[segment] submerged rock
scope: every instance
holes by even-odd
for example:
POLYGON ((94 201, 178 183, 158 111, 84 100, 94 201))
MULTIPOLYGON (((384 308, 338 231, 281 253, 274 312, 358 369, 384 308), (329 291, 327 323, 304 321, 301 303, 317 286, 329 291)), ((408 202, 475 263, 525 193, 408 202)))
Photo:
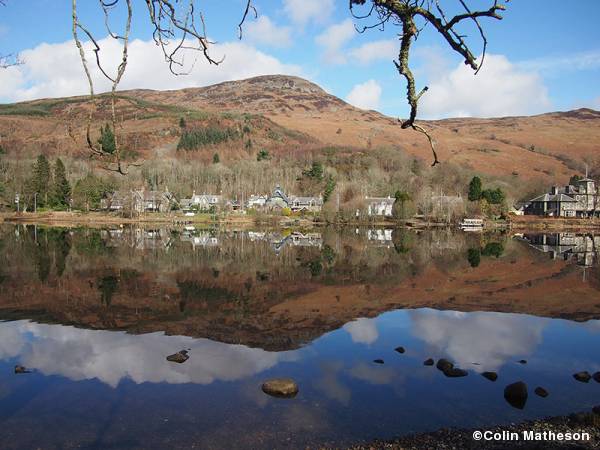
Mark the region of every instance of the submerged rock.
POLYGON ((372 361, 375 363, 378 364, 384 364, 384 360, 382 359, 376 359, 372 361))
POLYGON ((444 372, 449 369, 451 369, 454 365, 454 364, 447 360, 443 358, 437 361, 436 367, 440 370, 444 372))
POLYGON ((546 398, 549 394, 547 390, 541 387, 536 387, 535 391, 535 394, 543 398, 546 398))
POLYGON ((519 409, 523 409, 526 403, 528 396, 527 386, 524 382, 520 381, 509 385, 504 389, 504 397, 509 404, 515 408, 519 409))
POLYGON ((395 347, 395 351, 401 354, 405 353, 405 348, 401 346, 400 346, 396 348, 395 347))
POLYGON ((519 360, 518 363, 521 364, 527 364, 527 361, 523 359, 521 360, 519 360))
POLYGON ((14 369, 14 373, 16 374, 20 374, 29 373, 32 372, 23 366, 19 365, 15 365, 14 369))
POLYGON ((483 377, 491 381, 495 382, 498 378, 498 376, 496 372, 490 371, 486 371, 481 374, 483 377))
POLYGON ((267 394, 275 397, 284 398, 292 398, 296 396, 299 390, 297 385, 295 381, 291 379, 287 378, 283 378, 279 379, 275 379, 269 380, 262 384, 262 388, 263 392, 267 394))
POLYGON ((450 378, 459 377, 463 377, 468 375, 467 371, 456 367, 452 367, 443 371, 444 375, 447 377, 452 377, 450 378))
POLYGON ((592 375, 592 377, 596 382, 600 383, 600 371, 596 372, 592 375))
POLYGON ((183 363, 189 359, 188 352, 187 350, 182 350, 174 354, 167 356, 166 359, 171 362, 179 363, 179 364, 183 363))
POLYGON ((576 379, 575 380, 586 383, 588 383, 592 377, 591 376, 588 371, 580 371, 582 372, 575 373, 572 377, 576 379))
POLYGON ((433 366, 434 364, 434 360, 431 358, 427 358, 429 359, 425 360, 423 364, 426 366, 433 366))

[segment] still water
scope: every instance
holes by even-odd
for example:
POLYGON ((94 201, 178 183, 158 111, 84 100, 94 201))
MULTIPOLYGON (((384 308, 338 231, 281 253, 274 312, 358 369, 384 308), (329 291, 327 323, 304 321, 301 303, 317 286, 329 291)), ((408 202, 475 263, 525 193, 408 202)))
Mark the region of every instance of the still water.
POLYGON ((600 274, 597 256, 600 240, 592 235, 484 235, 443 231, 419 232, 385 229, 249 231, 178 229, 61 229, 3 226, 0 230, 0 442, 1 448, 282 448, 350 444, 448 427, 480 427, 587 410, 600 403, 600 383, 574 381, 572 373, 600 371, 600 274), (275 399, 261 392, 261 384, 272 377, 292 377, 301 390, 294 399, 275 399), (527 383, 530 393, 523 410, 511 406, 503 397, 504 386, 519 380, 527 383), (449 378, 423 360, 444 357, 469 372, 467 377, 449 378), (166 355, 188 348, 190 359, 181 365, 166 361, 166 355), (480 375, 488 370, 499 373, 495 383, 480 375), (551 394, 543 399, 532 392, 539 385, 551 394), (31 373, 14 374, 15 365, 25 366, 31 373))

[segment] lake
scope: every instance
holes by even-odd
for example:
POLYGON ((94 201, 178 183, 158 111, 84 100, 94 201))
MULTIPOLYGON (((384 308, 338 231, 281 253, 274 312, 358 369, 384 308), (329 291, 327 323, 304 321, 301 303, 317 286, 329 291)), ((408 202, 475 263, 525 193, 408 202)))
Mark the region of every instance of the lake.
POLYGON ((487 234, 440 230, 370 229, 252 230, 137 228, 74 229, 3 225, 0 229, 0 443, 2 448, 297 448, 347 445, 449 427, 482 427, 589 410, 600 402, 600 382, 576 382, 574 372, 600 372, 600 237, 589 234, 487 234), (263 381, 280 377, 294 378, 300 390, 293 399, 272 398, 261 391, 263 381), (523 380, 530 391, 525 405, 511 405, 503 396, 505 386, 523 380), (446 358, 468 373, 453 379, 424 360, 446 358), (166 361, 166 356, 186 348, 190 358, 183 364, 166 361), (533 393, 538 385, 550 393, 545 399, 533 393), (491 381, 480 374, 495 371, 499 379, 491 381), (29 373, 14 373, 16 364, 27 369, 29 373))

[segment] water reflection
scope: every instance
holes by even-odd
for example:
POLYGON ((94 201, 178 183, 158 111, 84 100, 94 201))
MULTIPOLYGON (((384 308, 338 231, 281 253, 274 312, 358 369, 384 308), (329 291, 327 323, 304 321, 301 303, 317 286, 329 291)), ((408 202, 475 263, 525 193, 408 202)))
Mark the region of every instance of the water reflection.
POLYGON ((518 357, 525 357, 531 355, 541 341, 546 320, 523 315, 483 313, 481 312, 467 313, 452 311, 447 312, 419 311, 410 312, 413 334, 428 344, 434 354, 446 354, 461 367, 470 367, 479 372, 494 371, 502 367, 506 363, 518 357))
POLYGON ((8 374, 17 363, 34 370, 30 374, 4 376, 4 400, 0 405, 0 430, 19 429, 4 441, 11 447, 63 446, 69 441, 84 446, 101 448, 119 444, 120 430, 125 429, 136 437, 135 447, 151 448, 164 446, 185 447, 192 441, 206 447, 298 447, 328 442, 337 446, 362 440, 391 437, 410 432, 453 426, 483 426, 590 409, 600 385, 575 382, 570 375, 577 370, 600 371, 600 349, 596 344, 600 320, 581 323, 523 315, 483 312, 462 313, 422 309, 387 312, 376 318, 356 320, 294 351, 272 352, 240 345, 159 333, 141 335, 21 321, 0 323, 0 371, 8 374), (301 389, 297 398, 288 402, 265 396, 260 390, 262 380, 275 376, 292 376, 301 389), (551 393, 545 400, 531 395, 523 410, 513 408, 503 397, 504 386, 522 379, 532 389, 540 384, 551 393), (448 358, 469 371, 469 377, 449 379, 435 368, 422 365, 427 357, 448 358), (164 357, 182 348, 190 348, 190 359, 183 364, 169 363, 164 357), (485 369, 498 371, 499 379, 493 384, 478 374, 485 369), (63 425, 55 429, 40 427, 50 419, 63 425), (393 351, 399 343, 406 347, 405 355, 393 351), (523 356, 529 361, 527 365, 515 364, 523 356), (382 358, 386 364, 373 364, 373 358, 382 358), (94 438, 90 441, 88 430, 95 430, 94 438), (221 433, 223 425, 231 432, 221 433))

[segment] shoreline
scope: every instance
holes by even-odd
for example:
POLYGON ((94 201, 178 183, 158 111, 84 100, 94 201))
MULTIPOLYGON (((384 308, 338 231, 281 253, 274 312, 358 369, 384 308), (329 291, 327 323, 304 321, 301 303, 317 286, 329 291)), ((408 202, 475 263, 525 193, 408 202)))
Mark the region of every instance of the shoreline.
POLYGON ((440 449, 456 450, 469 449, 497 450, 504 449, 537 449, 541 450, 552 449, 600 449, 600 412, 582 412, 563 416, 557 416, 508 424, 476 428, 445 428, 436 431, 412 434, 390 440, 377 440, 367 443, 348 447, 348 450, 367 450, 380 449, 403 450, 440 449), (590 440, 565 440, 551 439, 552 436, 556 437, 559 433, 585 433, 589 433, 590 440), (499 434, 501 440, 474 439, 474 433, 488 431, 499 434), (546 440, 527 439, 530 432, 546 434, 546 440))
MULTIPOLYGON (((334 221, 328 221, 308 216, 248 215, 237 214, 219 215, 199 214, 195 216, 185 216, 178 214, 149 213, 134 217, 124 217, 114 214, 99 212, 79 212, 45 211, 33 213, 0 212, 0 222, 16 224, 31 224, 70 227, 85 226, 90 227, 130 225, 197 226, 250 227, 257 226, 279 228, 293 227, 306 228, 317 228, 326 226, 341 227, 379 227, 421 229, 459 228, 457 224, 445 222, 433 222, 420 219, 395 220, 391 219, 334 221)), ((600 231, 600 219, 562 218, 530 216, 513 216, 506 221, 487 221, 482 231, 540 232, 555 232, 600 231)))

